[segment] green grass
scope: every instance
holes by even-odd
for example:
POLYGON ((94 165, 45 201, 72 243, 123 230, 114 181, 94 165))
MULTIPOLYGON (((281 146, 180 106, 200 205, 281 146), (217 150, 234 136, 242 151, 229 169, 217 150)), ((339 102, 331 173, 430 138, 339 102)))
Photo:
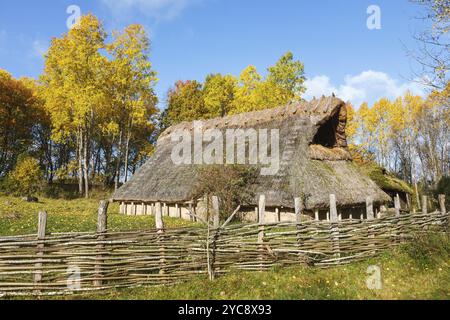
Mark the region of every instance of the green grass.
MULTIPOLYGON (((38 203, 28 203, 23 201, 19 198, 4 196, 0 196, 0 236, 21 235, 37 233, 38 211, 45 210, 48 214, 47 231, 51 233, 66 232, 80 232, 95 231, 97 222, 97 212, 100 199, 81 199, 67 200, 40 198, 38 203)), ((155 222, 153 217, 149 216, 142 216, 130 217, 119 214, 119 204, 113 204, 109 207, 108 214, 108 229, 111 231, 121 231, 150 229, 155 228, 155 222)), ((165 225, 169 228, 181 227, 192 225, 192 223, 182 220, 164 217, 165 225)))
POLYGON ((409 299, 429 299, 450 300, 450 242, 448 237, 439 239, 432 237, 431 243, 424 241, 400 247, 368 261, 327 269, 321 269, 309 267, 279 268, 270 272, 237 272, 219 278, 212 282, 208 281, 205 277, 199 277, 189 282, 170 287, 145 287, 133 289, 121 289, 87 295, 65 297, 65 299, 140 300, 169 300, 173 299, 206 300, 245 300, 249 299, 302 300, 311 300, 328 299, 346 300, 379 299, 386 300, 409 299), (383 288, 377 291, 368 289, 366 283, 368 275, 367 268, 373 265, 381 267, 383 288), (435 250, 437 242, 439 247, 448 248, 443 251, 435 250), (423 253, 429 250, 433 253, 424 258, 423 253))

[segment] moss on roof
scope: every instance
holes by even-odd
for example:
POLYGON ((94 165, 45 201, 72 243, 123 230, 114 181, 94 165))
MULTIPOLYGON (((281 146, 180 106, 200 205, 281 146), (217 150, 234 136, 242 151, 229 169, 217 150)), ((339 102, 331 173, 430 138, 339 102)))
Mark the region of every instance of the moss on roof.
POLYGON ((386 191, 403 192, 413 194, 413 189, 404 181, 398 178, 391 174, 387 173, 383 168, 378 165, 374 163, 368 163, 360 166, 363 170, 380 188, 386 191))

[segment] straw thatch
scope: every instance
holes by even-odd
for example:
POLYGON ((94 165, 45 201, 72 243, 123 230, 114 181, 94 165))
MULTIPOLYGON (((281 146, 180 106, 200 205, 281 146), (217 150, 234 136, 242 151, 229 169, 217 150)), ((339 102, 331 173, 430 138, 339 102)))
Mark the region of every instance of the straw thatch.
MULTIPOLYGON (((388 196, 366 175, 354 164, 348 151, 345 130, 347 119, 347 108, 344 102, 334 97, 329 97, 282 107, 210 120, 203 123, 203 130, 212 129, 280 129, 280 171, 274 176, 260 176, 255 187, 257 194, 266 194, 268 207, 277 207, 294 208, 294 197, 301 197, 306 200, 306 209, 328 208, 329 203, 329 194, 335 194, 340 207, 346 206, 353 207, 364 204, 367 197, 371 196, 376 203, 388 201, 388 196)), ((112 198, 116 201, 150 203, 154 202, 175 203, 183 203, 194 200, 194 189, 198 174, 197 165, 174 165, 171 155, 176 142, 172 142, 171 134, 179 130, 193 131, 194 124, 185 122, 166 130, 159 139, 155 153, 150 159, 133 177, 130 182, 121 187, 112 198)))

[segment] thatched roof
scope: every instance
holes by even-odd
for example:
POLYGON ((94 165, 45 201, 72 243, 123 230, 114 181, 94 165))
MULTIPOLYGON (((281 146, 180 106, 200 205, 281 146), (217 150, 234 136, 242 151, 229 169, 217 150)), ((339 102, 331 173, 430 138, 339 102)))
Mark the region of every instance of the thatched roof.
POLYGON ((408 183, 400 179, 389 173, 381 167, 375 163, 370 162, 370 163, 363 164, 360 166, 365 173, 383 190, 387 192, 391 192, 406 193, 412 195, 414 192, 412 188, 408 184, 408 183))
MULTIPOLYGON (((345 129, 347 118, 347 109, 344 102, 334 97, 330 97, 290 105, 278 108, 242 114, 204 121, 203 130, 212 129, 280 129, 280 170, 275 176, 259 176, 255 192, 266 195, 267 206, 282 206, 292 209, 295 197, 307 197, 306 208, 325 208, 329 206, 329 194, 335 194, 339 206, 353 206, 365 203, 367 196, 372 196, 375 202, 384 202, 389 200, 388 196, 365 174, 353 163, 347 148, 345 129)), ((112 198, 117 201, 183 203, 192 200, 198 173, 196 165, 175 165, 170 156, 176 143, 172 142, 171 134, 181 129, 193 131, 194 123, 185 122, 166 130, 159 139, 155 153, 145 165, 132 177, 131 181, 120 188, 112 198)))

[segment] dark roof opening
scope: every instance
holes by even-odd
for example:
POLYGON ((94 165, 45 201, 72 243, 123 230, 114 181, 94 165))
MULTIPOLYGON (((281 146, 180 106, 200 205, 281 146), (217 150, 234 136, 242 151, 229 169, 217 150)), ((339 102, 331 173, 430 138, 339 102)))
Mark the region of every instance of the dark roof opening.
POLYGON ((322 125, 320 127, 318 131, 313 140, 312 144, 317 145, 321 145, 327 148, 335 148, 339 147, 343 148, 347 148, 347 142, 345 130, 347 123, 347 111, 346 106, 342 106, 335 114, 322 125))

